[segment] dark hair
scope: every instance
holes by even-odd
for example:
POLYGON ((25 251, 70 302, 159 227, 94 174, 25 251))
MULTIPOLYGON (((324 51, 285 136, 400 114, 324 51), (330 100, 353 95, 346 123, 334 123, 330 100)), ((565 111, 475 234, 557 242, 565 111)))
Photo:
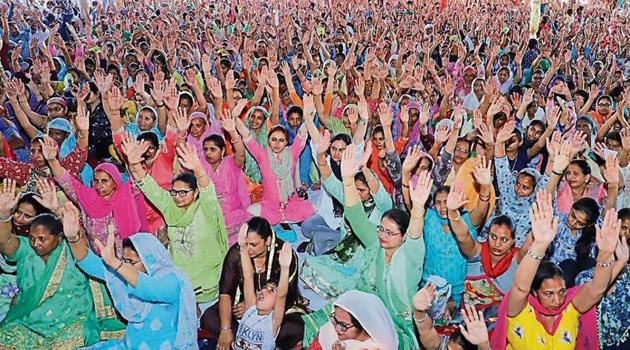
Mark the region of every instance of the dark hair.
POLYGON ((272 127, 268 133, 268 135, 269 139, 271 135, 276 132, 280 132, 284 135, 287 142, 288 144, 289 138, 289 134, 287 130, 281 125, 277 125, 273 127, 272 127))
POLYGON ((287 110, 286 115, 287 117, 294 113, 300 115, 298 116, 303 117, 303 109, 297 106, 292 106, 287 110))
POLYGON ((505 226, 509 227, 512 240, 513 239, 515 238, 515 227, 513 222, 509 216, 505 215, 499 215, 492 219, 490 223, 489 227, 491 227, 495 225, 500 226, 505 226))
POLYGON ((247 223, 248 227, 248 232, 254 232, 264 240, 271 236, 273 232, 270 223, 265 219, 259 216, 255 216, 250 219, 247 223))
POLYGON ((225 150, 226 145, 225 144, 225 140, 221 136, 214 134, 212 135, 210 135, 203 140, 203 142, 204 146, 206 142, 211 142, 213 143, 222 150, 225 150))
POLYGON ((151 131, 146 131, 148 132, 143 132, 139 135, 137 136, 137 140, 139 141, 144 140, 152 144, 155 148, 159 148, 159 141, 158 137, 155 133, 151 131))
POLYGON ((63 226, 60 220, 58 220, 55 216, 51 214, 46 213, 37 216, 32 222, 30 226, 31 233, 37 226, 42 226, 47 229, 51 235, 56 235, 58 236, 63 235, 63 226))
POLYGON ((178 181, 183 182, 188 185, 190 189, 194 190, 198 189, 198 186, 196 177, 189 173, 185 172, 178 175, 178 176, 173 179, 172 184, 173 184, 178 181))
POLYGON ((450 186, 446 185, 445 186, 441 186, 437 188, 437 189, 433 195, 433 200, 434 202, 438 194, 442 193, 446 193, 446 194, 450 193, 450 186))
POLYGON ((630 208, 624 208, 618 211, 618 219, 623 220, 630 219, 630 208))
POLYGON ((122 248, 128 248, 132 250, 137 253, 138 253, 135 246, 134 245, 131 239, 129 237, 124 239, 123 238, 122 244, 122 248))
POLYGON ((405 235, 409 225, 410 218, 408 213, 402 210, 398 209, 390 209, 383 214, 381 219, 388 218, 395 222, 403 235, 405 235))
POLYGON ((331 140, 331 144, 339 140, 340 140, 347 144, 345 145, 350 145, 352 142, 352 140, 350 136, 344 133, 338 133, 340 134, 336 134, 331 140))
POLYGON ((576 91, 575 90, 574 96, 578 96, 582 97, 585 101, 588 100, 589 95, 587 91, 581 89, 576 91))
POLYGON ((35 194, 30 192, 28 193, 24 193, 18 201, 16 207, 19 207, 20 204, 28 204, 32 206, 35 211, 35 215, 46 214, 50 214, 51 212, 50 210, 43 206, 40 202, 35 199, 35 194))
POLYGON ((382 126, 381 125, 377 125, 377 127, 376 125, 372 131, 372 136, 376 135, 375 134, 380 132, 380 133, 384 134, 384 130, 382 126))
POLYGON ((612 140, 617 142, 620 143, 622 142, 620 133, 618 132, 620 131, 611 131, 607 133, 605 137, 606 140, 612 140))
POLYGON ((575 250, 578 261, 588 258, 590 254, 592 246, 595 241, 596 229, 594 225, 598 220, 600 213, 600 208, 596 201, 591 198, 585 197, 575 201, 571 209, 584 213, 587 217, 587 221, 586 225, 582 230, 580 237, 576 243, 575 250))
POLYGON ((538 290, 546 279, 552 279, 556 277, 563 277, 563 273, 562 269, 553 263, 544 259, 540 264, 533 279, 531 287, 531 292, 534 292, 538 290))
POLYGON ((537 125, 541 127, 543 130, 543 132, 545 128, 545 124, 540 120, 536 119, 532 121, 531 122, 528 127, 529 129, 529 127, 537 125))
POLYGON ((184 99, 188 99, 190 101, 191 105, 194 103, 194 96, 193 98, 192 94, 184 93, 185 94, 180 94, 178 101, 179 102, 184 99))
POLYGON ((578 166, 584 175, 591 175, 591 169, 588 163, 584 160, 580 159, 577 159, 570 162, 569 165, 574 165, 578 166))

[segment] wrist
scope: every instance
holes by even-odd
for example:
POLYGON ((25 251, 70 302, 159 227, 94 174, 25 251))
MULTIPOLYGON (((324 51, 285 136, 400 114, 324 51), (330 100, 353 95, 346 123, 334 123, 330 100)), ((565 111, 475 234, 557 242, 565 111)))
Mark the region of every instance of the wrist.
POLYGON ((534 241, 530 247, 530 251, 536 255, 540 256, 544 256, 548 247, 549 243, 545 242, 534 241))

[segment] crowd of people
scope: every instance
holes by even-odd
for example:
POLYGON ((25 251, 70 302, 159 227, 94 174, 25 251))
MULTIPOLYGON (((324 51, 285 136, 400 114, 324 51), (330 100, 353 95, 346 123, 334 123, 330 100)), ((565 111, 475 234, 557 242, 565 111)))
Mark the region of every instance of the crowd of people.
POLYGON ((466 0, 433 1, 305 0, 288 1, 66 0, 30 1, 0 0, 1 38, 0 115, 0 349, 178 349, 256 350, 571 349, 630 350, 630 184, 630 5, 626 1, 466 0))

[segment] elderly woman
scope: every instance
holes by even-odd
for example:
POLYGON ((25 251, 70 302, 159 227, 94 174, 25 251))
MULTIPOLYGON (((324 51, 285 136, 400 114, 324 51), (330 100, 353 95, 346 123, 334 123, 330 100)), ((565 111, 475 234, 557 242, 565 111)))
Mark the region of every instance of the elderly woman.
POLYGON ((74 349, 96 343, 107 333, 110 338, 124 327, 115 318, 115 313, 108 297, 96 282, 90 280, 78 269, 67 244, 63 237, 63 227, 61 222, 50 214, 39 215, 31 222, 29 237, 16 236, 12 232, 11 213, 18 200, 15 180, 4 179, 0 199, 0 252, 6 260, 16 265, 17 283, 20 290, 0 327, 0 349, 74 349))
MULTIPOLYGON (((417 288, 417 277, 422 271, 424 256, 424 243, 422 239, 424 210, 424 205, 429 195, 432 184, 429 173, 423 172, 417 185, 412 191, 411 197, 414 204, 410 220, 408 214, 398 209, 389 210, 383 214, 380 224, 376 225, 369 221, 362 208, 360 196, 354 185, 354 176, 359 169, 359 162, 355 161, 353 146, 350 146, 344 153, 341 164, 345 198, 345 213, 347 218, 361 242, 366 248, 361 269, 357 272, 356 285, 350 288, 374 294, 382 300, 392 317, 399 340, 398 349, 419 348, 413 329, 411 300, 417 288)), ((305 316, 305 345, 309 345, 314 339, 320 327, 328 321, 330 307, 305 316)))
MULTIPOLYGON (((234 244, 228 251, 224 261, 219 284, 219 302, 205 311, 202 317, 202 328, 218 339, 218 350, 229 350, 234 340, 241 318, 245 312, 244 297, 244 281, 239 244, 234 244)), ((283 241, 277 238, 268 221, 260 217, 252 217, 247 224, 246 250, 255 268, 254 277, 254 287, 256 294, 269 282, 279 282, 280 274, 279 254, 283 245, 283 241)), ((304 312, 303 301, 298 286, 299 269, 296 256, 294 256, 289 270, 289 277, 288 292, 285 307, 286 313, 283 319, 276 341, 277 346, 284 349, 291 349, 302 339, 304 326, 301 316, 304 312)))
POLYGON ((537 199, 530 212, 534 241, 519 265, 515 275, 513 286, 499 308, 499 316, 492 339, 492 349, 529 349, 536 344, 538 348, 551 349, 563 348, 568 349, 582 348, 589 349, 598 348, 594 310, 591 310, 602 298, 612 277, 612 270, 615 260, 613 255, 619 239, 620 227, 615 209, 608 210, 602 227, 598 231, 597 243, 598 253, 593 280, 583 286, 567 289, 561 270, 553 263, 543 260, 544 253, 555 238, 559 220, 553 216, 552 198, 545 190, 537 193, 537 199))
POLYGON ((197 349, 197 325, 195 295, 189 281, 183 272, 175 267, 163 245, 152 234, 140 233, 123 241, 123 252, 120 257, 116 255, 113 230, 109 232, 106 245, 97 239, 94 245, 100 249, 102 258, 98 257, 88 249, 87 240, 80 234, 79 211, 71 204, 67 204, 64 216, 64 234, 80 269, 92 277, 105 281, 117 312, 128 322, 124 339, 103 341, 85 349, 162 349, 166 348, 177 349, 197 349))
POLYGON ((355 290, 351 290, 341 295, 331 304, 332 310, 330 314, 330 320, 322 327, 308 350, 333 350, 339 348, 349 350, 372 349, 398 349, 398 338, 391 317, 382 301, 375 295, 355 290), (364 305, 370 305, 367 309, 364 305))
POLYGON ((196 295, 197 303, 201 304, 202 311, 217 297, 219 277, 223 258, 227 249, 227 236, 224 221, 214 187, 201 165, 195 149, 190 145, 186 147, 180 146, 177 150, 181 167, 192 170, 193 174, 183 173, 174 178, 170 191, 163 190, 141 165, 143 155, 149 147, 145 141, 136 142, 129 140, 122 145, 128 162, 130 171, 137 186, 145 196, 162 214, 166 222, 170 253, 174 264, 185 272, 190 280, 196 295))

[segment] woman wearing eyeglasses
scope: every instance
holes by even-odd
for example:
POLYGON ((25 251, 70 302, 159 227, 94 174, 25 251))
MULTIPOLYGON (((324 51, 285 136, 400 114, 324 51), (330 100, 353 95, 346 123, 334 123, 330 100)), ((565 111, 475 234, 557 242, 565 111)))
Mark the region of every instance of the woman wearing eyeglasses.
POLYGON ((355 290, 351 290, 341 295, 329 307, 333 309, 329 314, 329 321, 323 325, 313 342, 307 350, 334 350, 341 349, 348 350, 371 349, 398 349, 398 338, 389 312, 381 300, 375 295, 355 290))
POLYGON ((218 295, 218 285, 223 259, 227 250, 227 234, 223 217, 214 187, 199 161, 196 149, 190 145, 177 147, 178 159, 183 168, 190 169, 192 173, 182 173, 173 180, 170 191, 163 190, 141 165, 143 155, 149 145, 144 141, 126 140, 123 144, 123 151, 126 155, 130 171, 137 186, 145 196, 162 214, 166 222, 170 253, 174 264, 185 272, 190 280, 202 312, 218 295))
MULTIPOLYGON (((354 280, 354 285, 346 290, 355 289, 376 295, 382 301, 392 317, 399 341, 398 349, 415 349, 419 348, 413 329, 411 300, 417 289, 417 279, 422 273, 425 250, 424 240, 421 240, 424 227, 424 205, 430 193, 432 182, 430 174, 422 172, 416 185, 411 192, 413 206, 410 217, 406 212, 396 209, 392 209, 384 213, 378 226, 370 222, 363 209, 360 196, 355 185, 354 175, 359 171, 360 161, 354 159, 354 146, 350 144, 344 153, 341 164, 345 203, 344 209, 346 217, 366 250, 358 271, 348 276, 348 280, 354 280)), ((314 339, 320 327, 327 322, 331 308, 329 307, 305 316, 305 329, 304 344, 309 345, 314 339)))

